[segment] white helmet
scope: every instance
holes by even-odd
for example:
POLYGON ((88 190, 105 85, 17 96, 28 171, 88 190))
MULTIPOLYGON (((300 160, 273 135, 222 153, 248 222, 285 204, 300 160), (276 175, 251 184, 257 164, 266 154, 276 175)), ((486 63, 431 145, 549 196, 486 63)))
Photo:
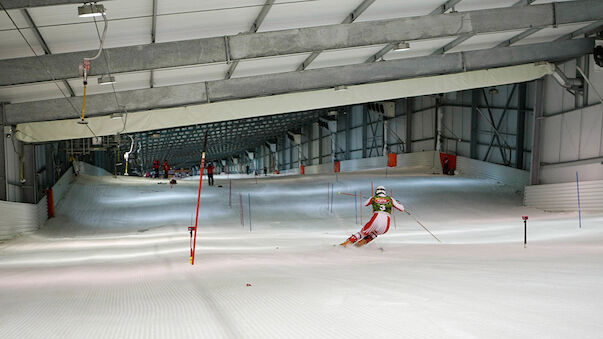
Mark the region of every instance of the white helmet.
POLYGON ((375 190, 375 196, 382 197, 383 197, 387 196, 387 192, 385 187, 383 186, 378 186, 375 190))

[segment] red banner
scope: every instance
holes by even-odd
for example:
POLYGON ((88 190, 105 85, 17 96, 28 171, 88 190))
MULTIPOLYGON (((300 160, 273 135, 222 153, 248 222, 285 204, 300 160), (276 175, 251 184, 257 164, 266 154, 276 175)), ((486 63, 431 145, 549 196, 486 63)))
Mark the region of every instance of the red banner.
POLYGON ((454 175, 454 171, 456 170, 456 155, 453 155, 444 153, 440 153, 440 157, 443 173, 443 174, 450 175, 454 175))

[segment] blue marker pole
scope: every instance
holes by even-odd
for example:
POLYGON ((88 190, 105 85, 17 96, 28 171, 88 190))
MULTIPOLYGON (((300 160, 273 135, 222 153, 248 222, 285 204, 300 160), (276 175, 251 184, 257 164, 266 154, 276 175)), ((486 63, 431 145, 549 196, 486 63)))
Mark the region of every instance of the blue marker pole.
POLYGON ((333 203, 334 195, 333 197, 334 193, 334 184, 331 184, 331 202, 330 211, 332 214, 333 210, 333 203))
POLYGON ((249 222, 250 232, 252 231, 252 227, 251 212, 251 206, 250 193, 248 193, 248 199, 249 215, 249 222))
POLYGON ((577 192, 578 207, 579 213, 579 228, 581 228, 581 211, 580 202, 579 185, 579 177, 578 172, 576 172, 576 176, 577 192))

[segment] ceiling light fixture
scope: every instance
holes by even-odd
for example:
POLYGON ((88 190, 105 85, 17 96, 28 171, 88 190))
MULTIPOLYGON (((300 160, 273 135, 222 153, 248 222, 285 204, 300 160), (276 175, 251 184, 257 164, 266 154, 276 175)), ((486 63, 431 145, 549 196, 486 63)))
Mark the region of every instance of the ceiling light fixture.
POLYGON ((104 75, 99 78, 98 79, 98 84, 100 85, 104 85, 113 84, 116 82, 114 76, 106 75, 104 75))
POLYGON ((151 135, 151 139, 157 139, 161 137, 161 134, 159 133, 154 133, 152 134, 151 135))
POLYGON ((123 113, 114 113, 110 115, 111 119, 121 119, 123 117, 123 113))
POLYGON ((78 16, 81 17, 94 17, 101 16, 106 13, 105 10, 104 6, 101 4, 92 3, 88 3, 78 7, 78 16))
POLYGON ((401 51, 406 51, 410 49, 410 44, 407 42, 399 42, 394 49, 394 51, 398 52, 401 51))

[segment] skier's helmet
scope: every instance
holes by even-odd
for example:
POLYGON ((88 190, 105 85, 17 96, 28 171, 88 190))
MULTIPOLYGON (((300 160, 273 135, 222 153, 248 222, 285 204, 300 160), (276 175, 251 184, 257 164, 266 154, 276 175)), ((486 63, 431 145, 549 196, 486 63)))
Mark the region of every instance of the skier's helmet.
POLYGON ((384 186, 378 186, 375 190, 375 196, 381 197, 385 197, 387 194, 387 192, 384 186))

